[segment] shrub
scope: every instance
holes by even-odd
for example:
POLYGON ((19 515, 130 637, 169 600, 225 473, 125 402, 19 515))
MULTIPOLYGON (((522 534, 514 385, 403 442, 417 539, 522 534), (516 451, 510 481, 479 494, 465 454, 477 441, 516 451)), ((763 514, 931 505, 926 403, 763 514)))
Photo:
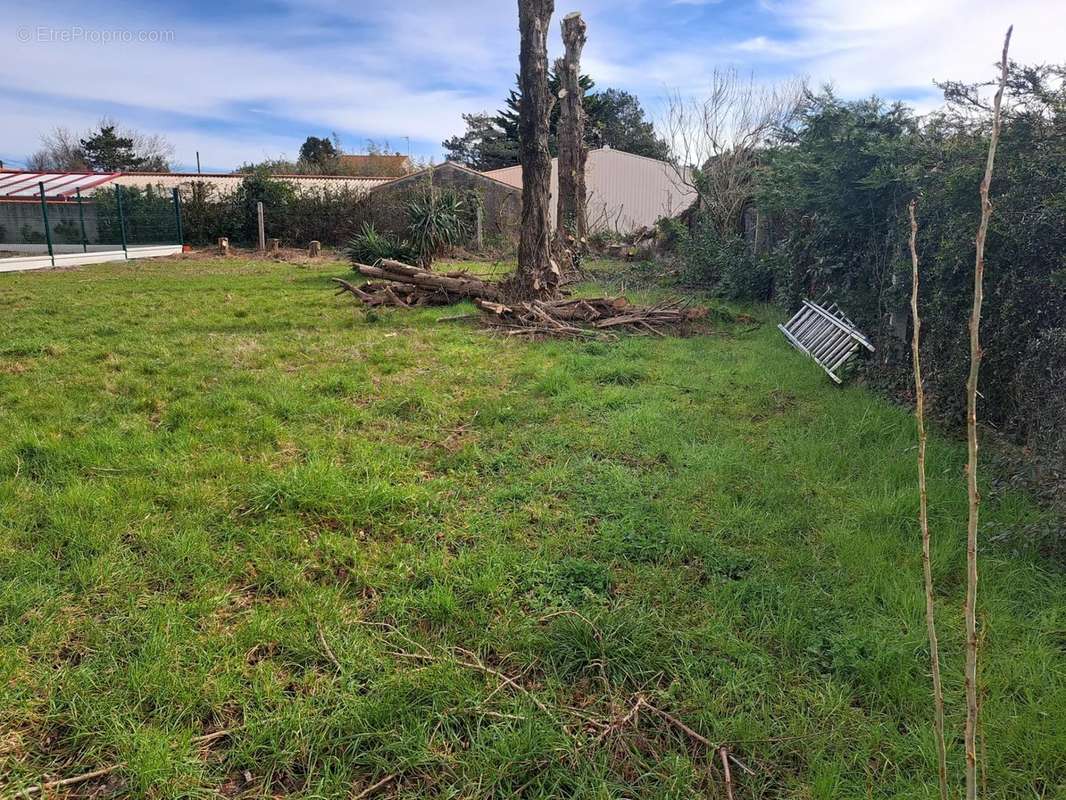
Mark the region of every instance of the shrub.
POLYGON ((220 237, 227 237, 235 245, 253 247, 258 241, 257 203, 263 201, 267 235, 290 245, 301 246, 314 239, 326 245, 342 245, 354 236, 368 215, 365 195, 349 189, 304 188, 299 191, 289 182, 261 174, 253 174, 246 177, 236 192, 222 196, 211 184, 197 180, 182 188, 183 220, 186 241, 195 244, 211 244, 220 237))
POLYGON ((662 252, 677 252, 687 236, 688 231, 684 222, 680 218, 663 216, 655 222, 656 238, 656 244, 662 252))
POLYGON ((406 205, 409 229, 411 233, 411 244, 420 265, 428 268, 435 257, 461 242, 468 232, 468 226, 463 218, 464 206, 462 198, 452 190, 428 188, 425 192, 410 199, 406 205))
POLYGON ((360 233, 348 241, 346 248, 346 254, 351 261, 356 264, 367 264, 372 265, 383 259, 389 259, 406 262, 413 260, 416 255, 415 250, 410 243, 388 234, 378 232, 372 223, 364 222, 360 233))
MULTIPOLYGON (((786 145, 766 152, 760 172, 757 202, 771 225, 782 260, 776 266, 775 294, 782 305, 793 307, 799 296, 830 296, 874 341, 880 356, 867 362, 871 379, 881 386, 909 385, 911 368, 908 338, 910 274, 906 204, 918 196, 918 249, 921 266, 922 352, 929 407, 942 417, 961 424, 965 416, 964 387, 969 366, 967 332, 972 297, 974 236, 980 211, 978 190, 987 156, 990 115, 972 102, 974 88, 945 83, 946 109, 921 120, 901 104, 887 105, 875 99, 846 103, 827 93, 810 96, 797 126, 783 133, 786 145)), ((992 184, 994 211, 987 239, 982 340, 985 356, 981 376, 981 419, 1030 447, 1061 470, 1066 464, 1061 397, 1063 331, 1066 327, 1066 283, 1063 279, 1066 246, 1066 129, 1062 126, 1066 89, 1059 78, 1064 67, 1011 65, 1012 105, 1004 119, 992 184)))
POLYGON ((1027 446, 1048 456, 1053 463, 1066 464, 1066 394, 1063 390, 1062 381, 1066 371, 1066 328, 1056 328, 1045 331, 1028 344, 1027 353, 1019 365, 1015 383, 1016 423, 1027 446))
POLYGON ((683 279, 687 284, 709 290, 718 295, 730 299, 766 302, 771 298, 773 283, 773 263, 751 253, 748 244, 741 236, 733 234, 722 236, 708 220, 700 220, 693 231, 680 235, 678 249, 683 265, 683 279))

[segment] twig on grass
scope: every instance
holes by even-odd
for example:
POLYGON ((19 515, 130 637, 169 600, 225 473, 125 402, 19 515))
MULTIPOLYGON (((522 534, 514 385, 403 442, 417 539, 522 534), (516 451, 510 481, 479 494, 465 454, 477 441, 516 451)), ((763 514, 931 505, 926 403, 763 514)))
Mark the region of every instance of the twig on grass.
POLYGON ((378 781, 352 797, 351 800, 362 800, 374 794, 378 791, 397 779, 398 775, 392 774, 378 781))
POLYGON ((107 767, 97 769, 74 777, 46 782, 20 790, 9 797, 13 798, 27 797, 57 789, 76 785, 96 778, 105 776, 125 766, 125 762, 121 762, 107 767))
POLYGON ((733 800, 733 792, 732 777, 729 763, 730 759, 727 748, 723 746, 718 749, 718 753, 723 767, 725 788, 726 790, 727 800, 733 800))
POLYGON ((335 666, 338 671, 343 671, 342 665, 332 650, 326 638, 321 624, 316 620, 315 624, 319 641, 324 653, 331 663, 335 666))
POLYGON ((229 729, 222 729, 211 733, 194 737, 190 740, 192 744, 197 744, 201 745, 209 743, 221 738, 228 736, 233 732, 229 729))
POLYGON ((638 695, 637 699, 629 711, 622 717, 606 726, 601 732, 597 738, 597 742, 600 742, 609 735, 621 730, 631 723, 636 727, 639 720, 639 715, 640 709, 646 704, 643 696, 638 695))
MULTIPOLYGON (((493 676, 503 683, 515 689, 529 697, 539 710, 550 715, 549 708, 531 692, 513 679, 500 671, 486 665, 477 656, 465 651, 461 651, 473 657, 472 661, 454 658, 455 663, 468 668, 477 670, 493 676)), ((439 657, 431 654, 413 653, 397 651, 391 654, 398 657, 424 661, 439 662, 443 660, 439 657)))
MULTIPOLYGON (((108 775, 126 766, 126 762, 119 762, 112 765, 100 768, 72 777, 45 782, 19 790, 10 796, 11 800, 22 797, 30 797, 53 790, 77 785, 94 779, 108 775)), ((194 737, 189 742, 196 744, 206 744, 229 735, 231 731, 227 728, 207 734, 194 737)))

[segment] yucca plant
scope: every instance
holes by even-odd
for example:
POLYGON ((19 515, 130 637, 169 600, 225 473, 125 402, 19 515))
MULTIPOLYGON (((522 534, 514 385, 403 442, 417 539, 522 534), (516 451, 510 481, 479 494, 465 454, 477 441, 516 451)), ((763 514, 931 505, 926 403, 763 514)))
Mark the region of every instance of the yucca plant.
POLYGON ((463 217, 464 205, 462 198, 453 191, 430 188, 420 195, 408 200, 407 208, 413 248, 417 255, 419 265, 429 269, 434 258, 448 248, 457 245, 468 234, 468 227, 463 217))
POLYGON ((349 240, 346 246, 346 254, 353 263, 373 265, 383 259, 390 259, 407 263, 418 256, 410 242, 382 232, 378 232, 372 223, 364 222, 360 233, 349 240))

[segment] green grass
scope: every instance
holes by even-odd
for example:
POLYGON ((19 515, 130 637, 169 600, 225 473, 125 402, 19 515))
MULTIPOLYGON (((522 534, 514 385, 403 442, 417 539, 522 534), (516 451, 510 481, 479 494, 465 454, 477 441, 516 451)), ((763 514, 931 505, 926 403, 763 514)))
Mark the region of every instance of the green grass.
MULTIPOLYGON (((309 268, 274 262, 159 260, 0 278, 0 786, 8 790, 122 763, 111 777, 81 789, 159 798, 247 794, 341 799, 391 775, 378 797, 724 797, 718 766, 697 743, 646 710, 633 725, 601 737, 595 721, 625 715, 639 693, 713 741, 725 741, 755 775, 733 768, 738 798, 936 797, 936 775, 917 533, 913 424, 909 414, 856 387, 837 388, 782 340, 764 309, 761 329, 721 322, 707 335, 685 339, 623 338, 616 342, 519 342, 438 318, 455 309, 365 313, 328 290, 338 262, 309 268), (475 658, 514 678, 520 690, 463 663, 475 658), (222 728, 232 734, 204 746, 192 739, 222 728)), ((989 549, 982 562, 984 732, 989 798, 1054 797, 1066 794, 1066 589, 1060 576, 1028 557, 989 549)), ((961 781, 964 451, 957 441, 934 436, 930 450, 930 495, 954 782, 961 781)), ((982 535, 990 540, 1042 519, 1024 495, 990 488, 983 511, 982 535)))

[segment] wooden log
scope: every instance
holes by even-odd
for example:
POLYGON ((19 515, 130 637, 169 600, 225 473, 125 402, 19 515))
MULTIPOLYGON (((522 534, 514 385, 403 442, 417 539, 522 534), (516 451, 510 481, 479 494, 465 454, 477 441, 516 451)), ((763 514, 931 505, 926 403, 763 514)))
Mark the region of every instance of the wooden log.
POLYGON ((457 277, 442 274, 390 260, 381 260, 377 266, 357 264, 358 271, 368 277, 412 284, 425 288, 442 290, 464 298, 480 298, 499 301, 503 299, 503 293, 497 285, 471 277, 457 277))

